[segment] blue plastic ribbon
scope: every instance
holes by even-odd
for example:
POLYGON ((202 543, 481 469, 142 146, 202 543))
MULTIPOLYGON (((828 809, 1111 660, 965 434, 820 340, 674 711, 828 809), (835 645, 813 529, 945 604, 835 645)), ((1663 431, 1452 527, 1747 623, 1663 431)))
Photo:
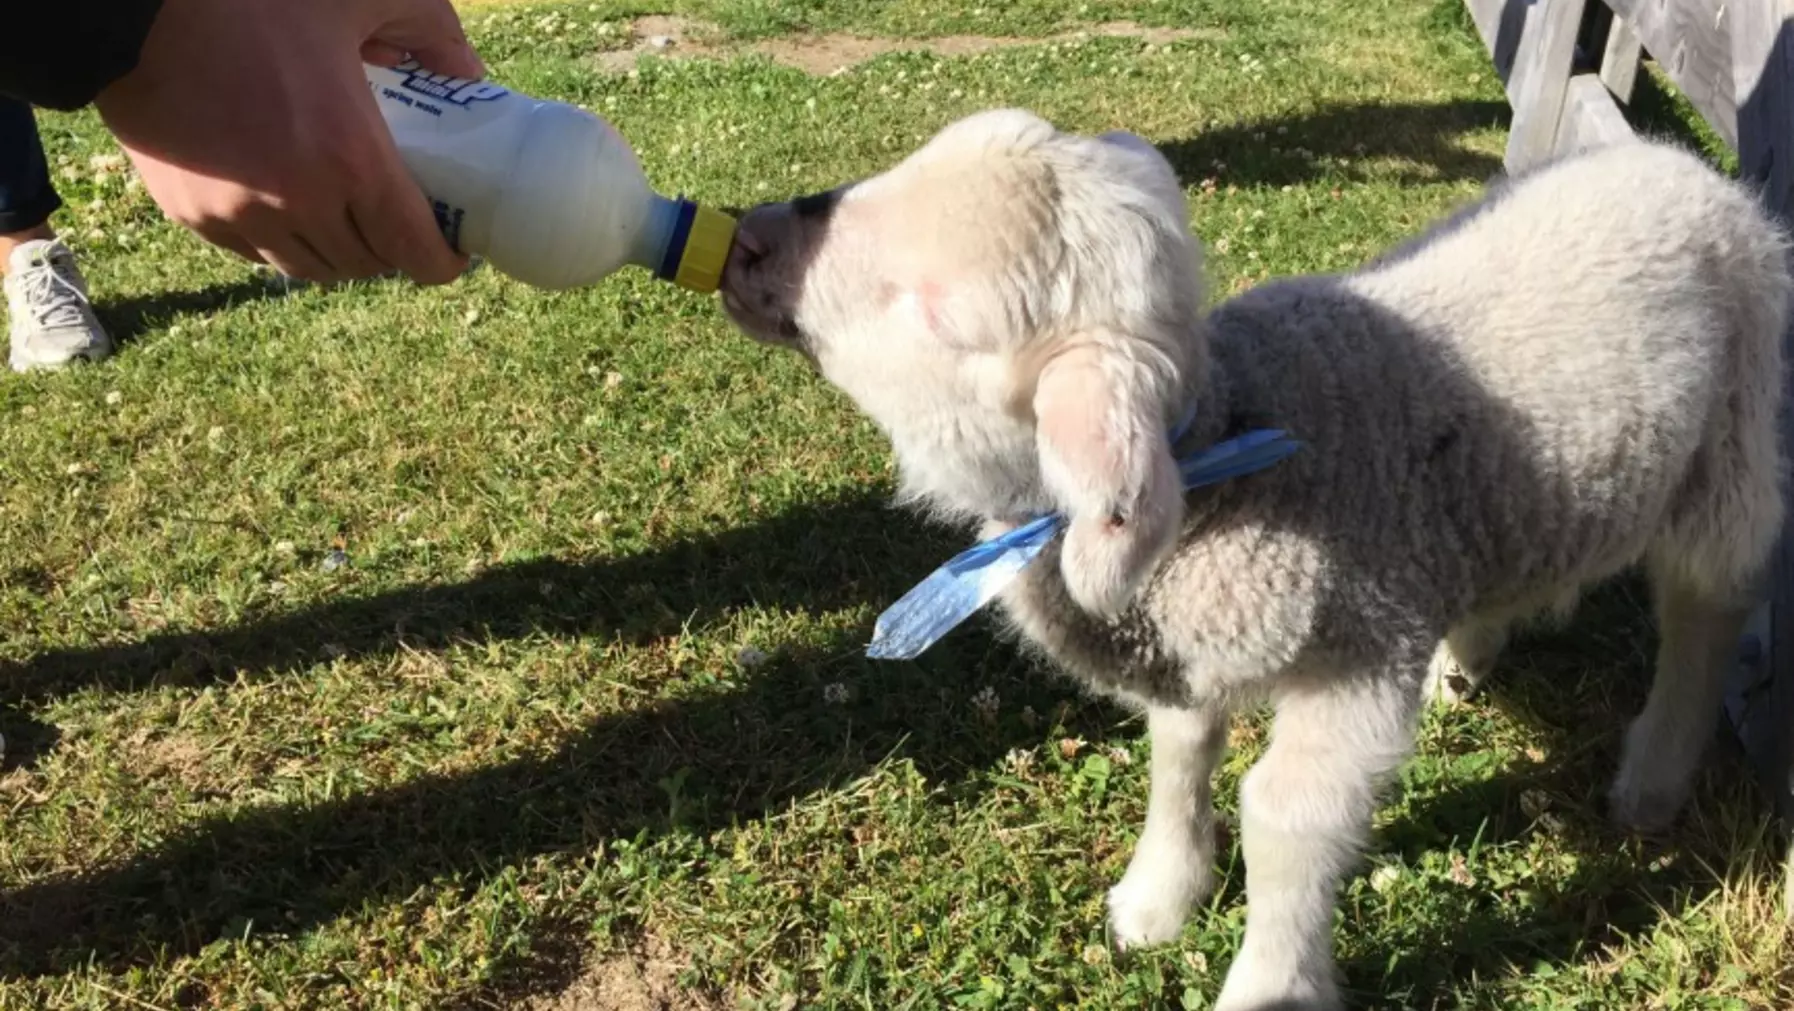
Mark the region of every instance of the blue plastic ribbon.
MULTIPOLYGON (((950 559, 883 612, 878 619, 866 655, 873 659, 914 659, 989 602, 1023 570, 1063 528, 1067 518, 1055 512, 977 544, 950 559)), ((1248 432, 1177 460, 1185 491, 1217 483, 1270 467, 1296 452, 1302 445, 1281 430, 1263 429, 1248 432)), ((1175 445, 1193 418, 1193 410, 1170 434, 1175 445)))

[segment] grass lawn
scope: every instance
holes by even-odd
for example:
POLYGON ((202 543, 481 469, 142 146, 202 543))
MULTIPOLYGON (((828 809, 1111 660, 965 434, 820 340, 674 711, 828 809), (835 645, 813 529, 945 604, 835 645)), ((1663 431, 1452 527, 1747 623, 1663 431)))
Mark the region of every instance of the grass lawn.
MULTIPOLYGON (((101 367, 0 382, 0 923, 0 1008, 868 1008, 1207 1008, 1245 923, 1237 849, 1224 844, 1222 891, 1177 944, 1117 959, 1106 944, 1102 903, 1142 823, 1146 754, 1140 724, 1033 667, 976 621, 915 664, 874 664, 857 655, 877 612, 963 542, 888 508, 891 463, 878 434, 800 363, 735 336, 714 303, 630 273, 577 293, 538 294, 484 269, 442 290, 389 282, 289 291, 160 221, 90 114, 42 118, 67 207, 56 221, 77 247, 123 353, 101 367)), ((949 120, 989 105, 1025 105, 1072 129, 1130 128, 1160 142, 1182 171, 1220 295, 1277 274, 1348 268, 1471 195, 1500 167, 1506 106, 1455 0, 1097 0, 1073 5, 1036 0, 613 0, 468 7, 470 33, 504 83, 593 107, 630 136, 659 189, 732 205, 824 187, 884 167, 949 120), (706 58, 618 62, 633 16, 681 15, 706 58), (829 77, 778 60, 851 34, 864 61, 829 77), (982 36, 882 54, 866 37, 982 36), (1066 33, 1126 21, 1085 41, 1066 33)), ((1671 838, 1645 843, 1609 831, 1598 808, 1624 719, 1639 707, 1653 647, 1641 591, 1625 582, 1598 595, 1573 630, 1521 641, 1483 700, 1427 719, 1418 752, 1382 814, 1368 865, 1345 889, 1335 936, 1353 1000, 1378 1008, 1785 1008, 1794 1003, 1794 951, 1780 919, 1766 810, 1735 755, 1716 753, 1694 807, 1671 838)), ((1220 803, 1261 748, 1262 720, 1237 725, 1220 803)), ((1676 129, 1678 103, 1647 87, 1646 110, 1676 129)))

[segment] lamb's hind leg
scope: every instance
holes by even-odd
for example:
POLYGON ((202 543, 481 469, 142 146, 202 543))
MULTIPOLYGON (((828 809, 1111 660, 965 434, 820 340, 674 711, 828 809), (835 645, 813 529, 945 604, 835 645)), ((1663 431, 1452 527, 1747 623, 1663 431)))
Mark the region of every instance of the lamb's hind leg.
POLYGON ((1190 909, 1207 898, 1213 885, 1215 833, 1212 803, 1212 775, 1224 749, 1228 713, 1219 709, 1176 709, 1153 706, 1148 713, 1151 759, 1148 809, 1145 824, 1126 873, 1109 894, 1109 912, 1115 943, 1124 949, 1170 941, 1178 936, 1190 909))
POLYGON ((1619 772, 1609 792, 1610 815, 1624 827, 1645 833, 1667 828, 1684 806, 1702 757, 1717 728, 1724 686, 1752 606, 1748 597, 1717 595, 1696 588, 1672 569, 1654 566, 1654 592, 1660 639, 1656 670, 1648 702, 1626 733, 1619 772))
POLYGON ((1247 875, 1247 924, 1245 938, 1215 1005, 1216 1011, 1314 1011, 1340 1007, 1331 946, 1331 934, 1337 887, 1356 859, 1368 832, 1381 784, 1406 756, 1412 744, 1421 658, 1415 658, 1413 670, 1387 677, 1365 673, 1291 691, 1279 699, 1271 746, 1249 773, 1241 787, 1242 837, 1247 875))
POLYGON ((1735 661, 1738 642, 1762 591, 1784 517, 1781 457, 1775 437, 1780 371, 1773 351, 1780 347, 1780 321, 1753 346, 1770 360, 1747 372, 1736 413, 1719 415, 1690 483, 1650 550, 1648 559, 1660 640, 1655 675, 1646 707, 1628 729, 1618 774, 1609 794, 1611 816, 1622 825, 1641 831, 1659 830, 1674 820, 1687 799, 1698 765, 1717 728, 1724 686, 1735 661))

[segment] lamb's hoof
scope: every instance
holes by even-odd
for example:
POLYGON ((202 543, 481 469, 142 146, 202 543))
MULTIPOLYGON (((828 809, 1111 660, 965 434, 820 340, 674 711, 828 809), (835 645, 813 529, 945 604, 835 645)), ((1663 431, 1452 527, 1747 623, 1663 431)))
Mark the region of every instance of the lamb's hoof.
POLYGON ((1190 908, 1196 900, 1196 888, 1171 886, 1151 876, 1129 873, 1108 892, 1109 919, 1115 947, 1124 951, 1168 943, 1180 936, 1190 908))
POLYGON ((1270 997, 1240 1002, 1225 999, 1215 1004, 1214 1011, 1343 1011, 1344 1005, 1336 999, 1310 999, 1298 997, 1270 997))
POLYGON ((1344 1011, 1336 983, 1331 980, 1331 966, 1291 967, 1287 965, 1278 970, 1262 964, 1244 949, 1231 968, 1221 993, 1215 1002, 1214 1011, 1344 1011))
POLYGON ((1608 817, 1620 828, 1635 835, 1650 836, 1662 834, 1673 825, 1686 801, 1687 790, 1656 787, 1640 782, 1638 777, 1622 774, 1608 791, 1608 817))

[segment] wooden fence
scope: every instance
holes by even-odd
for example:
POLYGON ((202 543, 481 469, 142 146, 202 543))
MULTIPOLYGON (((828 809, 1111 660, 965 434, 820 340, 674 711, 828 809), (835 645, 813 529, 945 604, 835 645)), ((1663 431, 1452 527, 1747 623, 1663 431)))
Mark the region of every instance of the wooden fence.
MULTIPOLYGON (((1739 156, 1740 175, 1759 187, 1766 204, 1794 228, 1794 0, 1464 0, 1503 83, 1514 114, 1504 162, 1511 173, 1557 155, 1625 138, 1633 131, 1622 108, 1630 104, 1642 59, 1648 56, 1739 156)), ((1755 618, 1740 654, 1739 672, 1728 692, 1725 715, 1756 764, 1777 811, 1794 828, 1794 514, 1783 531, 1770 602, 1755 618)), ((1794 448, 1794 411, 1781 422, 1790 448, 1794 448)), ((1794 851, 1791 847, 1788 901, 1794 915, 1794 851)), ((1794 363, 1794 340, 1789 340, 1789 360, 1794 363)))

